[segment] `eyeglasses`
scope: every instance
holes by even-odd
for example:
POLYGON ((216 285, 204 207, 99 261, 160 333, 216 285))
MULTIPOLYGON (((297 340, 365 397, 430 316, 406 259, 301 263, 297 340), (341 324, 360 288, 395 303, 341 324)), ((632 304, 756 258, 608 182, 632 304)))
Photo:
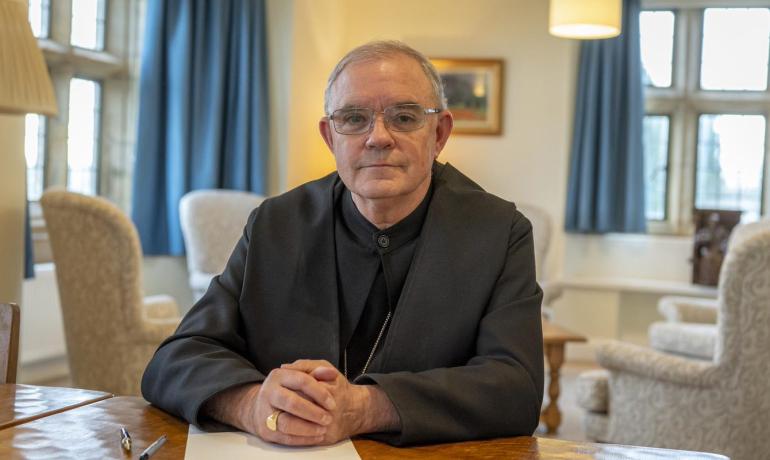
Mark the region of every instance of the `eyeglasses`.
POLYGON ((368 108, 345 108, 334 111, 330 117, 335 130, 338 134, 349 135, 362 134, 370 131, 373 127, 378 112, 383 114, 385 126, 392 131, 405 132, 417 130, 425 125, 426 115, 442 112, 440 108, 424 108, 418 104, 403 104, 387 107, 381 113, 368 108))

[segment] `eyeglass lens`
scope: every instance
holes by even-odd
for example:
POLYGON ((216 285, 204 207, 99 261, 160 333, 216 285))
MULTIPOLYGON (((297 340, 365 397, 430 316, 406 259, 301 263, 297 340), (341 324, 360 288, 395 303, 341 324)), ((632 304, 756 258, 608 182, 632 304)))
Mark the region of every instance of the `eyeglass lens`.
MULTIPOLYGON (((388 107, 382 112, 384 116, 384 121, 387 127, 394 131, 412 131, 418 129, 423 126, 426 118, 425 110, 420 104, 405 104, 388 107)), ((367 132, 371 127, 376 114, 374 110, 367 108, 347 108, 334 111, 331 118, 336 131, 341 134, 359 134, 367 132)))

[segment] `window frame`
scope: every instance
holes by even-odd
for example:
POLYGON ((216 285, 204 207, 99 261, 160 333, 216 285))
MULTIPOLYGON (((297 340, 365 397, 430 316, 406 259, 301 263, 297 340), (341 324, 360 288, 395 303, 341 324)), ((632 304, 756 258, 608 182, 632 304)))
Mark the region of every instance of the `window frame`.
POLYGON ((642 11, 672 10, 675 15, 671 86, 664 88, 645 86, 645 115, 666 115, 670 116, 667 189, 667 217, 665 221, 647 220, 649 234, 691 235, 692 231, 692 212, 694 208, 697 164, 698 121, 701 114, 749 114, 764 115, 766 122, 765 136, 764 167, 761 191, 761 216, 768 215, 770 203, 770 112, 770 70, 768 74, 768 87, 763 91, 704 90, 700 88, 700 64, 703 41, 704 8, 731 8, 754 7, 770 8, 770 0, 738 0, 734 3, 723 0, 647 0, 642 3, 642 11))
MULTIPOLYGON (((138 80, 143 18, 146 0, 104 0, 105 19, 101 50, 76 47, 70 43, 71 32, 72 0, 48 1, 49 28, 47 37, 36 39, 42 51, 52 79, 59 109, 58 117, 46 117, 44 176, 43 190, 49 187, 66 187, 68 178, 67 156, 69 105, 69 86, 71 78, 81 78, 96 81, 100 87, 99 96, 100 110, 96 125, 97 132, 96 195, 106 197, 127 212, 130 204, 130 181, 135 138, 135 115, 138 109, 138 80)), ((30 201, 30 215, 36 263, 50 262, 52 258, 44 218, 38 201, 30 201)))
POLYGON ((666 117, 668 121, 667 149, 666 154, 666 178, 664 204, 664 215, 663 219, 647 219, 648 225, 652 223, 658 224, 666 222, 671 215, 669 199, 670 192, 669 181, 671 177, 672 134, 672 126, 673 118, 670 113, 646 112, 645 117, 649 116, 666 117))

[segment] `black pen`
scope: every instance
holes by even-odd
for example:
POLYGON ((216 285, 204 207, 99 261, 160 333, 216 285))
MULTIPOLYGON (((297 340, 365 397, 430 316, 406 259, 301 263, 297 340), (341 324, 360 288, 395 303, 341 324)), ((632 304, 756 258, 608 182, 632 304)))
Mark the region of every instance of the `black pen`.
POLYGON ((132 443, 131 437, 125 427, 121 427, 120 429, 121 435, 121 444, 124 450, 129 451, 131 451, 132 443))
POLYGON ((162 447, 166 440, 166 435, 163 435, 145 449, 140 455, 139 460, 146 460, 150 458, 158 450, 162 447))

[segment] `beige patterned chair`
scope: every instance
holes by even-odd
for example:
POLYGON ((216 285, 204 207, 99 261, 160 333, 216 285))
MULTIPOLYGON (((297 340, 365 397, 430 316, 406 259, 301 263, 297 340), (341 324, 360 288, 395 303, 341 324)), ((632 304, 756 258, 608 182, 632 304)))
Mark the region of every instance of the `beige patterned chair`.
POLYGON ((542 208, 526 203, 517 203, 517 207, 520 212, 530 220, 533 228, 533 235, 536 266, 536 275, 538 282, 543 290, 543 303, 542 310, 544 315, 550 319, 552 312, 551 304, 562 295, 563 289, 558 281, 547 280, 545 276, 545 266, 551 241, 552 231, 552 223, 549 214, 542 208))
POLYGON ((251 211, 260 205, 265 197, 249 192, 216 189, 218 190, 199 190, 187 193, 180 201, 180 223, 186 247, 189 283, 196 301, 206 292, 212 278, 223 271, 227 261, 235 245, 241 236, 248 217, 251 211))
MULTIPOLYGON (((651 324, 648 333, 651 347, 658 350, 689 357, 709 360, 713 358, 716 343, 717 331, 716 327, 718 306, 717 299, 676 296, 666 296, 659 299, 658 310, 665 320, 651 324)), ((731 233, 728 243, 728 251, 752 236, 770 229, 770 219, 736 226, 731 233)))
POLYGON ((614 443, 661 447, 722 453, 736 460, 770 458, 770 368, 767 361, 770 348, 770 229, 750 236, 734 245, 728 253, 721 270, 718 301, 718 322, 714 357, 709 361, 690 359, 624 343, 611 343, 598 346, 597 359, 604 369, 580 375, 577 385, 578 403, 586 409, 585 426, 587 435, 594 440, 614 443))
POLYGON ((75 387, 101 390, 120 395, 140 395, 140 382, 144 368, 159 344, 174 331, 179 321, 179 312, 175 301, 167 296, 142 297, 141 263, 142 255, 136 230, 127 216, 107 200, 59 190, 50 190, 43 194, 41 201, 54 259, 72 382, 75 387))

